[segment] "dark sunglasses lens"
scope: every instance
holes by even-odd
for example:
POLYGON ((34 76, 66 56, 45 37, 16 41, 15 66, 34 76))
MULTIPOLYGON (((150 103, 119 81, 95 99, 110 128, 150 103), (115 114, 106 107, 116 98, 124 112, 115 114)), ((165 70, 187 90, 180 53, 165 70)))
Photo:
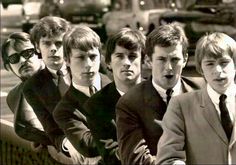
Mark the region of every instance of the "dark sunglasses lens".
POLYGON ((17 53, 15 54, 14 54, 8 57, 9 63, 14 64, 18 63, 20 59, 20 57, 17 53))
POLYGON ((35 50, 33 49, 28 49, 23 51, 19 54, 22 56, 26 59, 28 59, 32 57, 35 53, 35 50))

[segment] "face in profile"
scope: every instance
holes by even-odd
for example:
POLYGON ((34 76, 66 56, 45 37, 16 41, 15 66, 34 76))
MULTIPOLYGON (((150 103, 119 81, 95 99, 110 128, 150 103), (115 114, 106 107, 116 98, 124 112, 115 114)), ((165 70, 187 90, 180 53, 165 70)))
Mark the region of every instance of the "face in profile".
POLYGON ((92 47, 94 48, 87 51, 83 51, 79 49, 71 49, 71 53, 69 65, 71 69, 73 82, 79 85, 87 86, 91 85, 97 75, 99 71, 100 63, 100 53, 98 48, 96 47, 92 47))
POLYGON ((152 75, 154 82, 160 86, 165 89, 173 88, 177 83, 181 76, 183 68, 185 67, 187 60, 187 56, 185 59, 183 56, 182 49, 182 45, 178 44, 173 46, 167 47, 161 47, 157 45, 154 48, 151 61, 152 73, 152 75))
POLYGON ((37 51, 41 52, 42 58, 46 66, 50 68, 55 70, 59 70, 63 64, 65 62, 63 57, 63 53, 62 49, 60 49, 62 46, 62 42, 64 33, 58 36, 52 37, 50 38, 46 36, 47 37, 42 37, 39 42, 39 44, 37 47, 37 51))
POLYGON ((215 91, 221 94, 223 94, 229 86, 233 84, 234 82, 235 74, 236 70, 234 62, 232 58, 225 52, 220 58, 216 58, 207 56, 204 56, 201 63, 202 73, 209 84, 215 91))
POLYGON ((111 61, 109 65, 113 73, 113 75, 116 85, 119 85, 119 83, 123 84, 128 83, 136 83, 136 82, 141 80, 141 48, 140 48, 136 50, 129 50, 123 47, 116 45, 115 49, 112 55, 111 56, 111 61))
POLYGON ((8 54, 9 64, 12 70, 17 76, 21 78, 26 79, 30 77, 34 74, 40 69, 41 65, 41 61, 35 53, 35 51, 34 47, 31 42, 24 42, 19 46, 17 51, 10 46, 8 50, 8 54))

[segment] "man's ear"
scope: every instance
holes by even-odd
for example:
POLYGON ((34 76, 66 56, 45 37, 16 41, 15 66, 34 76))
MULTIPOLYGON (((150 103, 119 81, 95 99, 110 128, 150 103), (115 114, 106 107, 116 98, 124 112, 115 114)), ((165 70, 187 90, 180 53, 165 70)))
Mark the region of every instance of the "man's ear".
POLYGON ((6 64, 5 67, 7 68, 4 68, 8 71, 10 71, 11 70, 12 72, 12 68, 11 68, 10 64, 6 64))
POLYGON ((150 70, 152 67, 152 59, 147 55, 145 55, 144 58, 144 63, 150 70))
POLYGON ((107 69, 112 72, 112 69, 110 63, 107 63, 107 69))
POLYGON ((185 67, 188 61, 188 53, 186 53, 184 57, 183 69, 185 67))
POLYGON ((39 44, 35 43, 35 46, 36 52, 40 54, 41 52, 39 46, 39 44))
POLYGON ((71 64, 69 59, 64 57, 65 63, 66 61, 66 66, 70 67, 70 63, 71 64))

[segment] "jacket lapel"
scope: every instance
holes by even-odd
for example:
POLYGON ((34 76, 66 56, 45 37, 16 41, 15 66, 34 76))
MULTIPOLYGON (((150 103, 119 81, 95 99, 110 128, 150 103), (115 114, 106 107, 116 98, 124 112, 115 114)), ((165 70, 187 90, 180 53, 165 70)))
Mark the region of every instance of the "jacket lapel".
POLYGON ((200 102, 201 105, 200 105, 203 111, 203 115, 206 119, 211 127, 212 127, 215 132, 222 140, 227 146, 228 144, 228 140, 226 135, 221 124, 220 119, 214 106, 207 92, 207 88, 203 88, 205 89, 202 89, 202 96, 200 102))
MULTIPOLYGON (((232 133, 230 141, 229 148, 231 149, 236 142, 236 118, 234 121, 234 124, 232 133)), ((236 96, 235 98, 235 111, 236 109, 236 96)))
POLYGON ((41 93, 40 94, 40 98, 41 96, 45 102, 45 104, 48 108, 49 110, 53 110, 58 102, 61 98, 60 93, 57 87, 53 81, 53 77, 50 72, 46 69, 44 69, 42 74, 44 75, 40 76, 41 80, 40 78, 41 90, 37 92, 41 93))
POLYGON ((157 116, 158 114, 158 119, 162 119, 165 113, 167 108, 166 107, 166 103, 165 103, 160 95, 153 86, 152 83, 151 79, 148 80, 143 82, 144 83, 144 87, 143 91, 145 104, 147 106, 149 106, 150 107, 146 109, 151 109, 156 110, 157 116))

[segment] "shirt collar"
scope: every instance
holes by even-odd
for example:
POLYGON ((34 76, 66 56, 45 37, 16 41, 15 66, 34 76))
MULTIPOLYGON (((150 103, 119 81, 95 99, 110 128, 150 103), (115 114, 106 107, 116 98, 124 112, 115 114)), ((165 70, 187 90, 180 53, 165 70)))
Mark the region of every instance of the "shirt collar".
POLYGON ((116 89, 121 96, 124 96, 122 95, 126 94, 117 88, 116 89))
MULTIPOLYGON (((207 91, 209 96, 213 103, 217 104, 218 106, 219 102, 219 98, 221 94, 220 94, 213 89, 208 83, 207 85, 207 91)), ((226 90, 224 94, 227 96, 226 101, 227 103, 228 98, 233 97, 235 97, 236 93, 236 84, 231 85, 227 90, 226 90)))
MULTIPOLYGON (((57 79, 58 75, 57 77, 57 71, 59 70, 50 69, 52 68, 47 67, 47 68, 49 71, 53 76, 53 78, 57 79)), ((66 75, 68 72, 66 64, 64 63, 60 69, 62 71, 63 75, 66 75)))
MULTIPOLYGON (((155 83, 153 79, 152 78, 152 83, 154 87, 161 96, 162 97, 165 102, 166 100, 166 90, 168 90, 161 87, 161 86, 155 83)), ((181 92, 182 94, 181 79, 179 79, 175 86, 174 85, 172 96, 175 96, 180 94, 181 92)))
MULTIPOLYGON (((89 86, 84 86, 77 84, 73 82, 72 81, 72 85, 78 90, 86 95, 90 97, 89 86)), ((93 84, 96 89, 99 90, 101 89, 101 78, 100 74, 98 74, 95 76, 94 83, 93 84)))

